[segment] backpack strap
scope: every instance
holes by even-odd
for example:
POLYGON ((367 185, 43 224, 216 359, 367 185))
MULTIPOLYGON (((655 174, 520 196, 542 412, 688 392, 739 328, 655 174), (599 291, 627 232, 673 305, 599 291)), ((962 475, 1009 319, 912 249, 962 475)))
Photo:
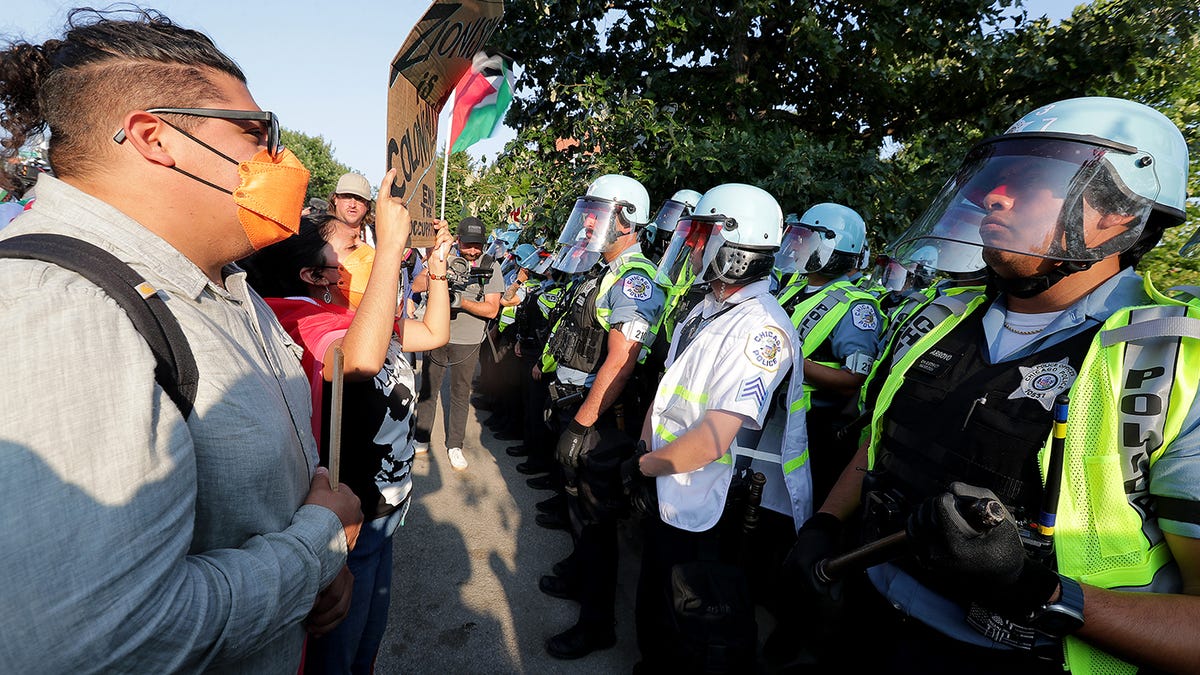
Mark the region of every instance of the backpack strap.
POLYGON ((0 257, 44 261, 75 272, 98 286, 119 304, 150 348, 156 360, 155 379, 175 404, 186 421, 193 409, 199 380, 198 368, 186 337, 178 321, 154 287, 126 264, 110 253, 92 244, 73 237, 44 233, 17 236, 0 242, 0 257))

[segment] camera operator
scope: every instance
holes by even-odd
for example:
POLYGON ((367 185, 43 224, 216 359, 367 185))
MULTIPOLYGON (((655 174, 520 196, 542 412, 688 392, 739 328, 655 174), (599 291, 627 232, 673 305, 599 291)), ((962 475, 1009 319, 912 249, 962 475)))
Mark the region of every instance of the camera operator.
POLYGON ((449 344, 425 353, 417 412, 416 441, 418 453, 428 451, 431 432, 443 379, 448 369, 452 372, 450 403, 447 410, 448 426, 446 434, 447 454, 454 470, 465 470, 468 465, 463 449, 466 421, 469 408, 471 382, 478 359, 478 352, 488 320, 497 316, 504 286, 499 267, 490 256, 483 255, 483 245, 486 241, 484 224, 477 217, 466 217, 458 224, 456 249, 448 254, 451 297, 451 323, 449 344), (462 258, 456 261, 451 256, 462 258))

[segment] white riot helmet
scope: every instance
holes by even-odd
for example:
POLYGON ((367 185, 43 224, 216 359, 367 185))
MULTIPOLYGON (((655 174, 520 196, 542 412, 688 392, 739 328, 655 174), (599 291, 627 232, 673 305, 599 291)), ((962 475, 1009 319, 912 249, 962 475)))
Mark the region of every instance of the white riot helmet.
POLYGON ((589 187, 584 196, 578 198, 558 240, 562 245, 554 266, 563 272, 574 273, 588 270, 599 261, 602 253, 622 235, 622 227, 632 230, 649 222, 649 195, 641 183, 631 177, 615 174, 607 174, 595 180, 589 187))
POLYGON ((521 244, 518 248, 518 254, 522 253, 526 254, 520 258, 519 265, 537 275, 544 277, 552 262, 552 254, 548 252, 540 245, 536 246, 532 244, 521 244))
POLYGON ((805 274, 818 273, 831 277, 838 277, 863 264, 863 258, 866 247, 866 231, 864 219, 854 210, 839 204, 826 202, 810 207, 797 221, 789 223, 779 252, 776 256, 775 266, 782 274, 795 273, 805 274))
POLYGON ((885 267, 880 281, 882 285, 890 291, 899 292, 924 289, 933 283, 937 273, 939 256, 937 248, 931 245, 926 245, 915 251, 906 259, 891 258, 885 267))
MULTIPOLYGON (((1158 241, 1164 228, 1183 222, 1188 163, 1186 142, 1178 128, 1166 116, 1143 104, 1115 98, 1087 97, 1056 102, 1026 114, 1002 135, 979 142, 967 155, 957 172, 943 187, 925 214, 899 239, 895 250, 924 246, 924 240, 944 236, 936 233, 943 220, 959 218, 955 211, 974 206, 976 215, 972 224, 992 264, 1004 264, 1006 253, 1052 260, 1059 263, 1047 272, 1008 279, 995 275, 995 281, 1005 291, 1019 297, 1035 296, 1070 274, 1090 268, 1097 261, 1119 253, 1122 266, 1133 264, 1158 241)), ((974 237, 956 240, 974 245, 974 237)))
POLYGON ((744 284, 766 277, 770 272, 775 252, 779 247, 782 225, 782 211, 777 201, 766 191, 751 185, 732 183, 714 187, 703 195, 691 215, 680 219, 670 245, 660 262, 656 281, 662 285, 679 287, 684 281, 722 281, 728 283, 744 284))
POLYGON ((666 249, 674 232, 679 219, 691 214, 702 195, 696 191, 688 189, 681 189, 665 202, 656 213, 654 221, 643 229, 641 239, 644 252, 653 259, 658 259, 666 249))

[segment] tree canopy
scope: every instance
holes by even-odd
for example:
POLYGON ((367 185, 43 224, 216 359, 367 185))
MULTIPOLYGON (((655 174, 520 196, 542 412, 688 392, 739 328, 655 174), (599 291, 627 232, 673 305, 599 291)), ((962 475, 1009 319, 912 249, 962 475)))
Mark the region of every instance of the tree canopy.
POLYGON ((606 172, 627 173, 645 183, 656 205, 680 188, 702 191, 724 182, 751 182, 773 193, 787 212, 801 212, 814 202, 835 201, 855 208, 867 219, 875 246, 881 247, 918 216, 973 143, 1003 130, 1026 112, 1048 102, 1083 95, 1124 96, 1152 104, 1180 124, 1192 150, 1194 170, 1200 150, 1197 39, 1200 11, 1193 0, 1096 0, 1059 24, 1029 17, 1019 0, 930 0, 919 4, 889 0, 865 3, 836 0, 715 0, 704 4, 678 0, 508 0, 505 19, 492 43, 524 69, 506 123, 520 132, 496 162, 461 185, 464 210, 499 223, 513 207, 525 206, 535 227, 555 233, 589 179, 606 172), (561 150, 564 138, 578 142, 561 150))
POLYGON ((305 198, 306 202, 313 197, 327 199, 333 190, 339 177, 343 174, 354 170, 335 159, 333 155, 334 149, 322 136, 310 136, 298 131, 283 129, 281 133, 282 144, 294 153, 300 161, 310 172, 310 178, 305 198))

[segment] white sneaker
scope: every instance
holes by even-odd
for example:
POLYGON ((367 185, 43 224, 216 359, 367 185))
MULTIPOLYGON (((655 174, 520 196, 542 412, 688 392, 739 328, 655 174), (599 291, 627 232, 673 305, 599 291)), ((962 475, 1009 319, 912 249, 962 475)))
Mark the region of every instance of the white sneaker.
POLYGON ((429 450, 429 442, 414 442, 414 454, 426 454, 429 450))
POLYGON ((461 448, 455 447, 448 449, 447 453, 451 464, 454 469, 459 471, 464 470, 469 466, 461 448))

